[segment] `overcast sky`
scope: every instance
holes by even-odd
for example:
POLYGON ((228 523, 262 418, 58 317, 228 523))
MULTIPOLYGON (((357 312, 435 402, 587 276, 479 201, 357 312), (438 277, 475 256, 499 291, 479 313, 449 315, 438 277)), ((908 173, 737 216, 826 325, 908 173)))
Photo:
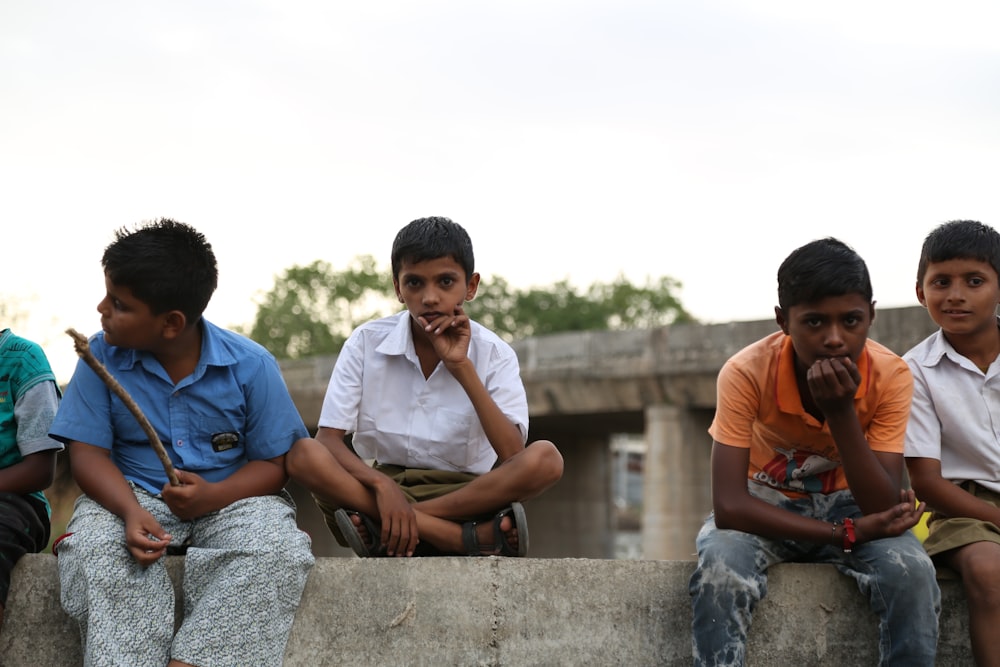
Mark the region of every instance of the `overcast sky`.
POLYGON ((285 267, 324 259, 342 268, 356 255, 371 254, 386 265, 394 232, 413 218, 445 214, 469 229, 485 281, 498 274, 520 288, 566 279, 581 288, 622 274, 637 283, 667 274, 682 281, 681 301, 707 323, 772 317, 776 266, 793 248, 816 238, 834 235, 854 246, 869 263, 880 306, 913 306, 914 269, 922 237, 938 223, 960 217, 1000 223, 997 182, 1000 153, 1000 9, 990 2, 840 2, 574 0, 381 2, 173 0, 169 2, 5 0, 0 6, 0 209, 4 231, 1 298, 28 312, 18 331, 44 344, 61 380, 68 380, 75 357, 66 327, 90 333, 100 328, 94 307, 104 292, 99 257, 115 229, 165 215, 190 223, 205 233, 220 258, 220 287, 206 315, 221 326, 251 322, 255 299, 285 267))

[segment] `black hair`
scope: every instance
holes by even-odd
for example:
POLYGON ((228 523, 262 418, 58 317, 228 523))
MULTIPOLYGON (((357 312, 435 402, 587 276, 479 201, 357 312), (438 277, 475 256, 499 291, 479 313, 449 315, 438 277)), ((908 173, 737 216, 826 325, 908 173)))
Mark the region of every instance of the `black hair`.
POLYGON ((924 241, 918 265, 917 282, 922 283, 929 263, 946 261, 954 259, 969 259, 989 263, 1000 277, 1000 234, 993 228, 980 222, 971 220, 955 220, 941 224, 929 233, 924 241))
POLYGON ((474 254, 471 240, 467 232, 460 225, 445 217, 427 217, 414 220, 401 229, 397 234, 393 243, 391 255, 391 266, 393 278, 397 279, 403 261, 415 263, 449 256, 462 266, 466 274, 466 282, 471 280, 474 270, 474 254))
POLYGON ((813 303, 828 297, 859 293, 868 301, 872 301, 873 292, 869 273, 866 263, 850 246, 835 238, 829 237, 811 242, 796 249, 782 262, 777 273, 779 307, 783 310, 800 304, 813 303))
POLYGON ((140 224, 133 229, 121 228, 115 232, 115 240, 106 247, 101 262, 108 279, 116 285, 128 288, 136 298, 148 305, 155 315, 172 310, 182 310, 190 324, 199 320, 217 286, 218 274, 214 252, 204 236, 189 225, 170 219, 162 218, 155 221, 140 224))

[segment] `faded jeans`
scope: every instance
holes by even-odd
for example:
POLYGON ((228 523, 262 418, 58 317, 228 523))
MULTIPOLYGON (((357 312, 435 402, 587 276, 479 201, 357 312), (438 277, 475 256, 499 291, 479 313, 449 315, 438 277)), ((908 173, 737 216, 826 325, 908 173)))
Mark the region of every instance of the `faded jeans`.
MULTIPOLYGON (((812 562, 833 564, 841 572, 853 578, 879 618, 880 665, 914 666, 934 664, 940 607, 940 595, 934 566, 917 538, 909 531, 898 537, 881 539, 854 546, 852 553, 845 553, 840 547, 803 541, 770 539, 741 531, 718 529, 711 514, 697 536, 698 565, 690 581, 693 612, 692 636, 694 665, 744 665, 746 656, 746 640, 754 608, 766 593, 768 567, 781 562, 812 562)), ((796 513, 829 522, 840 522, 846 517, 859 518, 862 514, 849 490, 812 496, 802 499, 790 499, 775 490, 750 481, 750 493, 764 501, 796 513)))

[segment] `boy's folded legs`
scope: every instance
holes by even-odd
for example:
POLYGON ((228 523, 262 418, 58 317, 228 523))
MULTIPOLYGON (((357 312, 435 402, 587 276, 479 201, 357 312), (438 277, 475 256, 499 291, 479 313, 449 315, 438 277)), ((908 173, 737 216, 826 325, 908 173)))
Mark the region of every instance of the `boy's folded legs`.
POLYGON ((250 497, 192 522, 179 521, 161 500, 138 488, 136 498, 179 543, 195 534, 197 546, 189 549, 184 560, 185 622, 174 637, 175 592, 162 558, 144 569, 121 546, 122 520, 86 496, 80 496, 68 529, 72 533, 60 543, 58 555, 62 603, 67 612, 79 623, 89 664, 165 664, 171 658, 190 664, 281 664, 287 635, 313 559, 309 538, 293 524, 294 506, 281 496, 250 497), (230 633, 218 633, 219 627, 236 627, 252 632, 255 642, 234 642, 230 633))
MULTIPOLYGON (((413 556, 440 556, 453 555, 484 556, 493 555, 526 557, 528 549, 528 533, 526 516, 522 504, 515 502, 496 513, 466 521, 456 521, 430 516, 417 511, 417 520, 424 538, 418 544, 413 556)), ((385 546, 379 542, 381 529, 376 519, 350 509, 335 507, 321 498, 313 496, 335 538, 341 546, 350 547, 358 557, 383 557, 387 555, 385 546)))
POLYGON ((428 495, 417 503, 421 510, 434 516, 452 519, 465 519, 486 518, 515 502, 524 502, 540 495, 560 480, 563 470, 563 459, 554 444, 546 440, 540 440, 531 443, 518 453, 483 475, 473 476, 467 484, 448 493, 428 495))

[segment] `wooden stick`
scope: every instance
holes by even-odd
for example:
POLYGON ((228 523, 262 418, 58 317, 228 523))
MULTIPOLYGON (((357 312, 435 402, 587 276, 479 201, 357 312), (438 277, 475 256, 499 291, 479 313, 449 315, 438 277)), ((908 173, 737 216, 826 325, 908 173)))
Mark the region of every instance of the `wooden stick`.
POLYGON ((95 357, 90 349, 88 339, 71 327, 66 332, 74 341, 75 350, 80 358, 95 371, 108 388, 120 398, 136 419, 148 437, 149 441, 160 460, 172 487, 181 485, 168 454, 154 429, 139 407, 119 382, 113 377, 102 363, 95 357))

